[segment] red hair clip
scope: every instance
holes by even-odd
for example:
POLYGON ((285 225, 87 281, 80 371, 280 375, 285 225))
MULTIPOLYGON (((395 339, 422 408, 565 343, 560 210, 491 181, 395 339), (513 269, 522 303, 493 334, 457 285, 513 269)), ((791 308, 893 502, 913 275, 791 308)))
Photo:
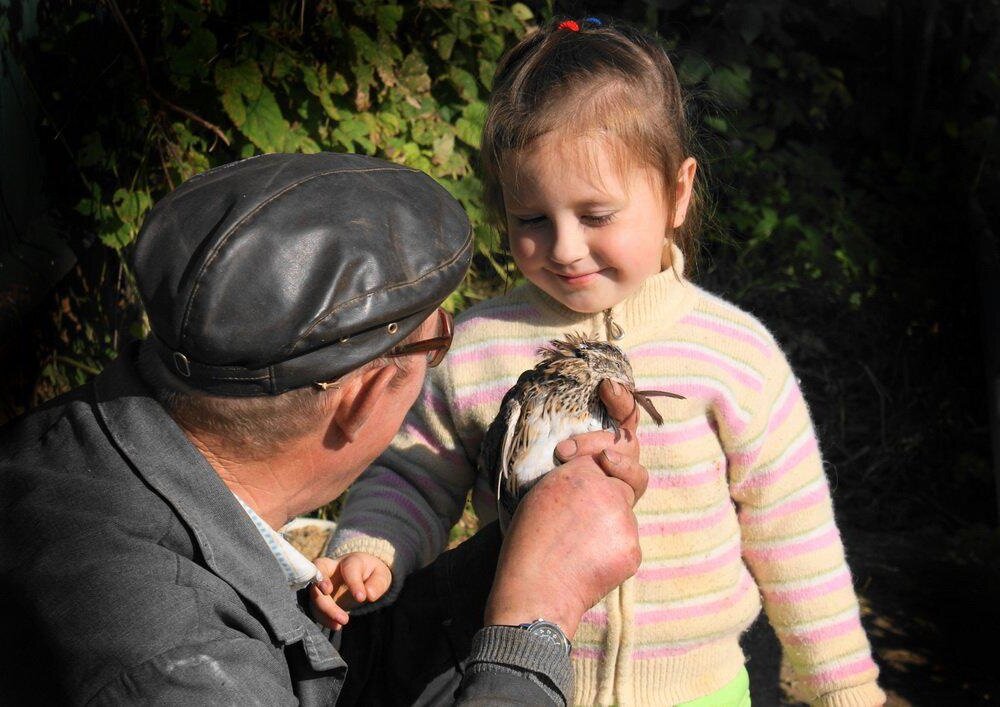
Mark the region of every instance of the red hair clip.
POLYGON ((568 31, 578 32, 580 28, 578 23, 572 20, 565 20, 558 25, 556 29, 563 30, 570 30, 568 31))

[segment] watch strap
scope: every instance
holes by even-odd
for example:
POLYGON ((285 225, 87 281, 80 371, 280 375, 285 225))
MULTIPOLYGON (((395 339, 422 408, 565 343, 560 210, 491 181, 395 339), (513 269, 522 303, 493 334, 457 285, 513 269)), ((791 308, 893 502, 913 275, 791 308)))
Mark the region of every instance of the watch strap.
POLYGON ((573 670, 569 657, 562 648, 549 640, 531 633, 517 626, 486 626, 474 635, 468 663, 491 663, 509 666, 532 672, 549 683, 562 694, 567 703, 571 701, 573 693, 573 670))

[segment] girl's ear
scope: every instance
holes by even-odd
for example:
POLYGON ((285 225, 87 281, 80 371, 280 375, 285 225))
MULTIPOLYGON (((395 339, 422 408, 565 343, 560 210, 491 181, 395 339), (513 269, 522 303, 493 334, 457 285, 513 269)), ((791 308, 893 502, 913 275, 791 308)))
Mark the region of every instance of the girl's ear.
POLYGON ((692 157, 687 157, 678 169, 676 185, 674 218, 672 226, 676 229, 683 225, 692 198, 697 167, 697 161, 692 157))

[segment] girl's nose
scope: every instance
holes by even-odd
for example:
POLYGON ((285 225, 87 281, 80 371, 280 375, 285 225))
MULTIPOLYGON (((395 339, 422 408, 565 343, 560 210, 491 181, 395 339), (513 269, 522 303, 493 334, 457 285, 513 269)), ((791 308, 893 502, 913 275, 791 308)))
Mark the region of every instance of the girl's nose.
POLYGON ((589 250, 585 235, 577 222, 573 223, 565 223, 553 222, 553 237, 551 250, 549 256, 552 261, 561 265, 569 265, 587 256, 589 250))

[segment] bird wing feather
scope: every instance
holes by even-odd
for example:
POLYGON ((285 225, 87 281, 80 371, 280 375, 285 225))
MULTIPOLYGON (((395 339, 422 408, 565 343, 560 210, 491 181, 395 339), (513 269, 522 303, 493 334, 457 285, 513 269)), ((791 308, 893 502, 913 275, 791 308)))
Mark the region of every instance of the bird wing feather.
POLYGON ((517 492, 517 479, 512 474, 512 454, 516 432, 518 430, 522 407, 518 400, 512 399, 509 403, 507 413, 507 422, 501 447, 500 456, 497 466, 498 470, 497 477, 497 492, 498 498, 501 485, 506 484, 515 496, 517 492))

